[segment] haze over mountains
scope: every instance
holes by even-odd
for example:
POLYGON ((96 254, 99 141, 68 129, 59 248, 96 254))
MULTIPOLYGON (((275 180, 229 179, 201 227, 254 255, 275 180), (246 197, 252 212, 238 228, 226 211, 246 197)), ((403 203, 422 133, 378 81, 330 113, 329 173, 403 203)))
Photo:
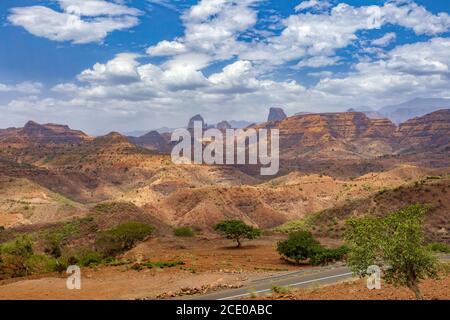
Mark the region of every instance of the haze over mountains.
MULTIPOLYGON (((434 98, 417 98, 395 105, 390 105, 379 108, 373 108, 365 106, 355 107, 347 109, 347 112, 363 112, 370 118, 376 119, 387 118, 396 124, 399 124, 415 117, 419 117, 437 110, 450 108, 450 99, 434 98)), ((166 127, 156 128, 158 129, 140 130, 123 132, 124 136, 137 137, 145 135, 151 131, 155 131, 161 134, 173 132, 176 128, 166 127)), ((282 107, 271 107, 266 121, 282 120, 287 116, 282 107)), ((216 127, 223 122, 227 122, 231 127, 236 129, 245 128, 253 124, 253 122, 242 120, 224 120, 209 126, 216 127)), ((302 115, 314 113, 313 111, 305 111, 301 112, 298 112, 292 115, 302 115)))

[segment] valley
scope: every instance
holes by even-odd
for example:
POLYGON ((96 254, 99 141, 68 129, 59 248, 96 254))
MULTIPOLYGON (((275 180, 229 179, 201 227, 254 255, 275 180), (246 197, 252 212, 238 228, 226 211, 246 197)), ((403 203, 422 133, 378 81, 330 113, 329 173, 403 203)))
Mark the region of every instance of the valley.
POLYGON ((294 265, 280 258, 274 248, 291 231, 308 230, 325 245, 336 247, 342 244, 346 220, 354 217, 386 215, 394 210, 418 203, 430 207, 424 226, 426 241, 450 244, 450 206, 448 194, 450 189, 450 110, 442 110, 405 122, 398 126, 386 119, 371 119, 359 112, 296 115, 289 118, 275 112, 272 121, 251 126, 251 128, 278 128, 280 132, 280 172, 276 177, 259 176, 258 166, 241 166, 175 165, 170 158, 170 135, 154 131, 140 138, 130 138, 115 132, 99 137, 92 137, 63 125, 28 123, 22 128, 0 129, 0 241, 7 242, 25 234, 33 238, 35 251, 48 252, 48 234, 63 236, 65 250, 76 253, 78 249, 89 250, 97 245, 98 235, 130 221, 148 224, 154 227, 152 235, 118 255, 112 261, 83 269, 86 274, 86 288, 78 293, 66 292, 61 296, 65 274, 43 272, 23 278, 0 277, 0 298, 23 299, 29 291, 33 299, 117 299, 170 298, 190 283, 198 284, 195 293, 242 285, 246 280, 309 267, 294 265), (234 249, 231 242, 218 236, 212 226, 223 220, 240 220, 249 225, 263 230, 263 237, 243 245, 243 249, 234 249), (176 228, 191 228, 195 234, 187 239, 173 234, 176 228), (164 263, 172 266, 163 268, 146 267, 150 263, 164 263), (181 261, 180 266, 170 264, 181 261))

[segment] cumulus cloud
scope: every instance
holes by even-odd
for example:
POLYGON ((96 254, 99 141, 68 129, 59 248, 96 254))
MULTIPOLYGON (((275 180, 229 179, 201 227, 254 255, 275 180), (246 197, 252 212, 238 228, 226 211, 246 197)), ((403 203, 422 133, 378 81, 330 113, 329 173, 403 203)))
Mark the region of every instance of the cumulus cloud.
POLYGON ((172 56, 189 51, 200 52, 211 56, 211 61, 227 59, 237 54, 242 44, 237 41, 237 37, 254 25, 257 21, 257 12, 251 7, 260 0, 243 0, 239 1, 221 0, 201 0, 199 3, 193 6, 184 13, 181 17, 185 28, 185 32, 184 36, 173 41, 163 41, 149 48, 147 52, 151 55, 159 56, 164 55, 172 56))
POLYGON ((20 83, 11 85, 5 84, 0 83, 0 92, 11 92, 31 94, 38 94, 40 93, 43 86, 41 83, 37 82, 22 82, 20 83))
POLYGON ((101 0, 58 0, 63 12, 56 11, 50 8, 43 6, 17 7, 11 9, 7 20, 14 25, 22 27, 30 33, 34 35, 56 41, 70 41, 76 44, 80 44, 92 42, 102 42, 109 33, 116 30, 123 30, 136 26, 139 22, 137 16, 141 14, 139 10, 122 5, 101 0))
MULTIPOLYGON (((124 125, 117 120, 123 115, 122 122, 132 121, 134 128, 183 125, 192 114, 201 113, 211 122, 234 118, 260 122, 270 105, 282 105, 289 115, 301 111, 336 111, 359 105, 380 106, 419 96, 444 96, 450 85, 450 39, 442 37, 442 33, 450 31, 449 16, 445 13, 434 14, 411 1, 389 1, 382 5, 354 6, 343 3, 325 8, 326 1, 302 1, 297 8, 297 12, 279 21, 280 31, 250 38, 258 27, 257 0, 202 0, 181 14, 184 30, 183 36, 158 42, 146 50, 147 55, 160 58, 150 60, 134 53, 122 53, 108 61, 102 61, 83 71, 72 81, 54 86, 53 91, 62 95, 57 99, 16 99, 4 109, 14 113, 34 105, 39 110, 48 110, 61 118, 71 107, 79 119, 85 119, 87 112, 97 112, 102 115, 103 123, 81 122, 81 127, 91 132, 100 132, 105 128, 115 127, 119 129, 124 125), (362 41, 358 37, 362 31, 378 30, 389 24, 407 28, 429 40, 388 48, 395 40, 395 33, 388 33, 379 39, 362 41), (313 83, 302 85, 296 73, 301 68, 318 68, 317 72, 308 72, 309 76, 315 78, 313 83), (354 45, 361 57, 340 56, 340 51, 354 45), (338 73, 329 71, 334 64, 347 63, 351 58, 354 64, 338 73)), ((90 24, 98 19, 116 17, 107 15, 85 17, 97 10, 113 10, 108 7, 85 7, 76 15, 69 10, 69 0, 62 15, 72 15, 90 24), (80 16, 82 10, 86 16, 80 16)), ((119 15, 136 19, 136 15, 129 12, 119 15)), ((83 37, 100 37, 89 30, 83 37)), ((54 36, 63 37, 60 32, 54 36)))
POLYGON ((329 77, 321 80, 313 89, 325 94, 344 98, 348 100, 361 100, 362 96, 368 104, 379 105, 383 101, 391 101, 399 98, 406 99, 421 96, 443 96, 450 84, 450 39, 442 38, 434 38, 429 41, 399 46, 387 53, 387 57, 376 61, 359 63, 355 67, 355 71, 344 77, 329 77))
POLYGON ((375 46, 383 47, 387 46, 391 43, 396 39, 396 33, 392 32, 390 32, 379 38, 375 39, 371 41, 371 44, 375 46))
POLYGON ((295 11, 300 11, 313 8, 314 9, 322 10, 327 9, 332 6, 331 5, 328 0, 306 0, 308 1, 303 1, 295 7, 295 11))

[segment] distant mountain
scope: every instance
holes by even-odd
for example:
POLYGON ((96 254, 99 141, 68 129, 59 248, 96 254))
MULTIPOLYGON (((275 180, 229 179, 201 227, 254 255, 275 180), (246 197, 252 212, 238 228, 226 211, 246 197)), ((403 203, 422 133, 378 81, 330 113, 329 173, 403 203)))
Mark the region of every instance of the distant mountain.
POLYGON ((258 128, 270 128, 277 127, 280 131, 280 156, 282 160, 289 161, 292 166, 300 162, 328 160, 334 163, 342 163, 346 161, 353 161, 359 159, 368 159, 381 156, 407 153, 438 152, 448 152, 450 148, 450 110, 444 109, 406 121, 398 127, 388 119, 372 119, 362 112, 321 113, 291 116, 274 124, 269 122, 255 126, 258 128))
POLYGON ((10 141, 11 142, 23 142, 27 143, 29 142, 49 144, 66 144, 79 143, 93 139, 80 130, 73 130, 66 125, 50 124, 39 124, 33 121, 28 121, 23 128, 16 128, 0 129, 0 139, 4 142, 10 141))
POLYGON ((160 128, 159 128, 151 130, 138 130, 134 131, 122 132, 123 135, 130 137, 140 137, 152 131, 155 131, 161 134, 168 133, 172 133, 175 129, 176 128, 162 127, 160 128))
POLYGON ((379 119, 386 118, 386 116, 376 111, 369 107, 357 107, 355 108, 351 108, 346 111, 347 112, 361 112, 365 114, 368 117, 372 119, 379 119))
POLYGON ((430 98, 418 98, 396 105, 392 105, 384 107, 378 110, 379 113, 389 118, 393 121, 398 124, 406 121, 415 117, 419 117, 441 109, 445 109, 450 108, 450 99, 430 98))
POLYGON ((128 136, 128 140, 137 145, 143 147, 147 149, 156 151, 164 153, 170 151, 170 137, 160 133, 154 130, 147 133, 138 137, 128 136))
POLYGON ((271 107, 269 111, 268 119, 267 120, 268 122, 273 121, 279 121, 283 120, 287 117, 283 109, 279 107, 271 107))
POLYGON ((232 128, 231 124, 227 121, 223 121, 219 122, 216 126, 217 129, 225 130, 226 129, 230 129, 232 128))
POLYGON ((237 129, 241 129, 246 128, 254 123, 248 121, 230 120, 231 121, 227 121, 231 126, 232 128, 237 129))

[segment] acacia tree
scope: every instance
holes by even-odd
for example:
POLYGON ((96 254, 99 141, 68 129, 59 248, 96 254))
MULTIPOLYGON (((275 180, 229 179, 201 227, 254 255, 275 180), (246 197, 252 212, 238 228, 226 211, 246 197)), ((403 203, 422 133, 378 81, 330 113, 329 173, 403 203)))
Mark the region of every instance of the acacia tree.
POLYGON ((215 230, 221 233, 228 239, 235 240, 237 244, 236 247, 241 247, 242 239, 253 239, 257 237, 261 236, 261 230, 253 227, 246 224, 242 221, 238 220, 225 220, 220 222, 214 226, 214 230, 215 230))
POLYGON ((424 245, 424 239, 422 225, 427 208, 421 205, 412 205, 394 212, 383 218, 365 217, 367 218, 352 219, 347 222, 349 228, 346 233, 345 238, 350 251, 347 262, 354 272, 361 276, 366 275, 368 266, 377 265, 382 269, 385 281, 396 286, 405 286, 414 292, 417 299, 423 299, 419 286, 420 281, 428 277, 437 278, 438 265, 437 260, 432 254, 428 247, 424 245))

